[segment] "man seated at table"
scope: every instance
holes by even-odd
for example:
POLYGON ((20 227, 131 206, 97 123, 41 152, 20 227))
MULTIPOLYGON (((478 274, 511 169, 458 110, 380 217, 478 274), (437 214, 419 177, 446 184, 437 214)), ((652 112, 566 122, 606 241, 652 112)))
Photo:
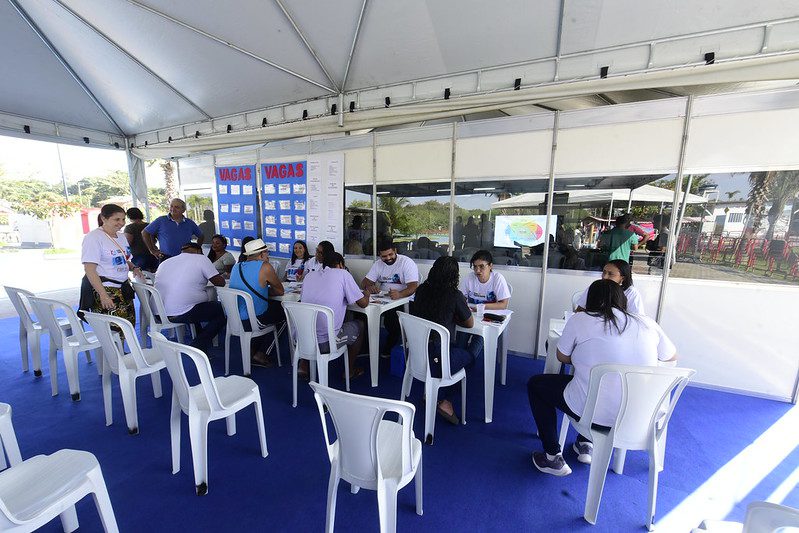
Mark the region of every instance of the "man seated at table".
POLYGON ((637 234, 629 229, 630 225, 630 218, 627 213, 616 218, 614 228, 601 234, 599 241, 599 248, 603 251, 609 254, 608 261, 618 259, 630 262, 630 251, 638 249, 638 238, 637 234))
POLYGON ((179 323, 194 324, 197 334, 191 344, 208 354, 214 337, 226 327, 226 319, 221 303, 217 301, 208 301, 206 286, 209 281, 216 286, 225 286, 225 281, 207 257, 203 255, 201 246, 196 243, 188 242, 180 249, 182 253, 163 262, 157 270, 155 278, 155 286, 161 294, 169 321, 179 323), (205 328, 200 324, 206 323, 205 328))
POLYGON ((155 219, 142 230, 142 239, 152 255, 161 261, 180 254, 182 244, 190 241, 192 236, 196 236, 198 244, 202 245, 204 241, 203 233, 195 222, 184 216, 186 209, 186 203, 177 197, 170 201, 169 213, 155 219), (157 237, 158 246, 154 243, 157 237))
MULTIPOLYGON (((356 304, 363 309, 369 304, 369 293, 360 289, 352 276, 344 267, 344 259, 340 254, 333 252, 324 256, 321 268, 307 274, 304 279, 301 296, 301 302, 323 305, 332 309, 334 317, 333 331, 337 332, 336 344, 339 348, 347 344, 350 375, 351 379, 363 375, 364 369, 356 366, 356 360, 363 343, 363 323, 359 320, 344 321, 347 305, 356 304)), ((316 328, 321 353, 329 353, 330 349, 326 317, 318 316, 316 328)), ((301 359, 299 372, 305 376, 308 371, 308 361, 301 359)))
MULTIPOLYGON (((284 320, 282 306, 277 302, 269 303, 268 296, 279 296, 284 294, 284 288, 274 268, 269 262, 268 248, 262 239, 254 239, 246 244, 244 248, 244 254, 247 258, 245 262, 238 263, 233 269, 230 276, 230 288, 240 290, 249 293, 252 297, 257 320, 261 324, 266 325, 273 324, 284 320)), ((252 364, 256 366, 269 367, 273 366, 274 362, 266 357, 266 336, 254 338, 251 346, 252 364)), ((248 332, 251 328, 248 311, 243 300, 239 298, 239 311, 244 327, 248 332)))
MULTIPOLYGON (((378 252, 380 259, 374 263, 362 282, 362 286, 371 294, 376 294, 383 290, 387 291, 388 296, 393 300, 408 297, 414 294, 418 285, 419 277, 418 267, 410 257, 397 254, 395 246, 391 238, 378 239, 378 252)), ((395 308, 383 313, 384 323, 388 332, 388 336, 385 353, 389 353, 392 347, 398 343, 400 336, 400 328, 397 313, 399 309, 395 308)))

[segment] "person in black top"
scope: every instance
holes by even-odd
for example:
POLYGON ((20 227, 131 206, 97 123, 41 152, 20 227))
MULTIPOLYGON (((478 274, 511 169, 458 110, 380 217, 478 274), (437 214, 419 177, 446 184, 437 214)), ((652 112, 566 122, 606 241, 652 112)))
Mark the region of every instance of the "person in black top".
MULTIPOLYGON (((481 347, 475 343, 476 349, 472 349, 472 344, 465 348, 455 345, 456 326, 473 327, 474 319, 463 294, 459 289, 459 269, 457 259, 450 256, 442 256, 435 261, 429 273, 427 280, 418 287, 411 311, 413 315, 442 325, 450 331, 450 371, 454 373, 464 368, 468 371, 473 365, 481 347)), ((454 391, 452 386, 442 389, 444 398, 438 404, 437 413, 451 423, 458 424, 459 422, 449 398, 454 391)), ((432 335, 429 351, 434 357, 440 350, 440 339, 436 340, 437 335, 432 335)), ((431 376, 441 376, 440 362, 438 369, 431 367, 431 376)))
POLYGON ((124 233, 129 245, 132 256, 131 262, 143 270, 154 272, 158 266, 158 260, 152 256, 142 238, 142 230, 146 227, 148 223, 143 221, 144 215, 139 208, 133 207, 126 210, 126 215, 131 222, 124 229, 124 233))

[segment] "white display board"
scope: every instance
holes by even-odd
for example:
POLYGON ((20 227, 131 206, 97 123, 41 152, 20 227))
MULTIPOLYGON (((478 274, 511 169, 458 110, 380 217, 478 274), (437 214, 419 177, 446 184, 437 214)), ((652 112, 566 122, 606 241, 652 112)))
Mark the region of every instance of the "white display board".
POLYGON ((309 248, 313 249, 320 241, 326 240, 331 242, 337 250, 343 250, 344 219, 344 153, 337 152, 309 155, 307 160, 308 170, 307 180, 308 188, 307 192, 308 206, 307 234, 309 248))

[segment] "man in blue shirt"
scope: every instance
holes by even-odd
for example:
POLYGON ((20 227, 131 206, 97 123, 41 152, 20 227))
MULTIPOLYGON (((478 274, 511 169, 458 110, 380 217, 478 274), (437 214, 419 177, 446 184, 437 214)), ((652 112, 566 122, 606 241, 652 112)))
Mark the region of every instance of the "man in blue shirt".
POLYGON ((202 245, 204 238, 202 232, 195 222, 185 217, 186 203, 177 197, 170 201, 169 214, 157 218, 142 230, 142 239, 152 255, 162 261, 180 254, 182 246, 191 240, 191 236, 196 236, 198 244, 202 245), (158 247, 155 243, 156 238, 158 239, 158 247))

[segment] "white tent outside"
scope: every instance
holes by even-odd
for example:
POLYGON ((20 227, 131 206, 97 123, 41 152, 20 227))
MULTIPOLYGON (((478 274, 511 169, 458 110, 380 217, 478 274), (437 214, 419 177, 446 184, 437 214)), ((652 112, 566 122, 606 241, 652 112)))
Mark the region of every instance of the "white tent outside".
MULTIPOLYGON (((645 185, 631 190, 627 188, 611 189, 587 189, 568 191, 562 194, 568 194, 568 204, 597 203, 623 203, 631 200, 635 202, 658 203, 671 204, 674 198, 674 191, 650 185, 645 185)), ((492 209, 517 208, 537 206, 544 202, 546 197, 546 193, 526 193, 490 204, 492 209)), ((690 204, 700 204, 708 202, 705 197, 689 193, 686 201, 690 204)), ((685 194, 680 192, 679 203, 683 202, 685 194)))

